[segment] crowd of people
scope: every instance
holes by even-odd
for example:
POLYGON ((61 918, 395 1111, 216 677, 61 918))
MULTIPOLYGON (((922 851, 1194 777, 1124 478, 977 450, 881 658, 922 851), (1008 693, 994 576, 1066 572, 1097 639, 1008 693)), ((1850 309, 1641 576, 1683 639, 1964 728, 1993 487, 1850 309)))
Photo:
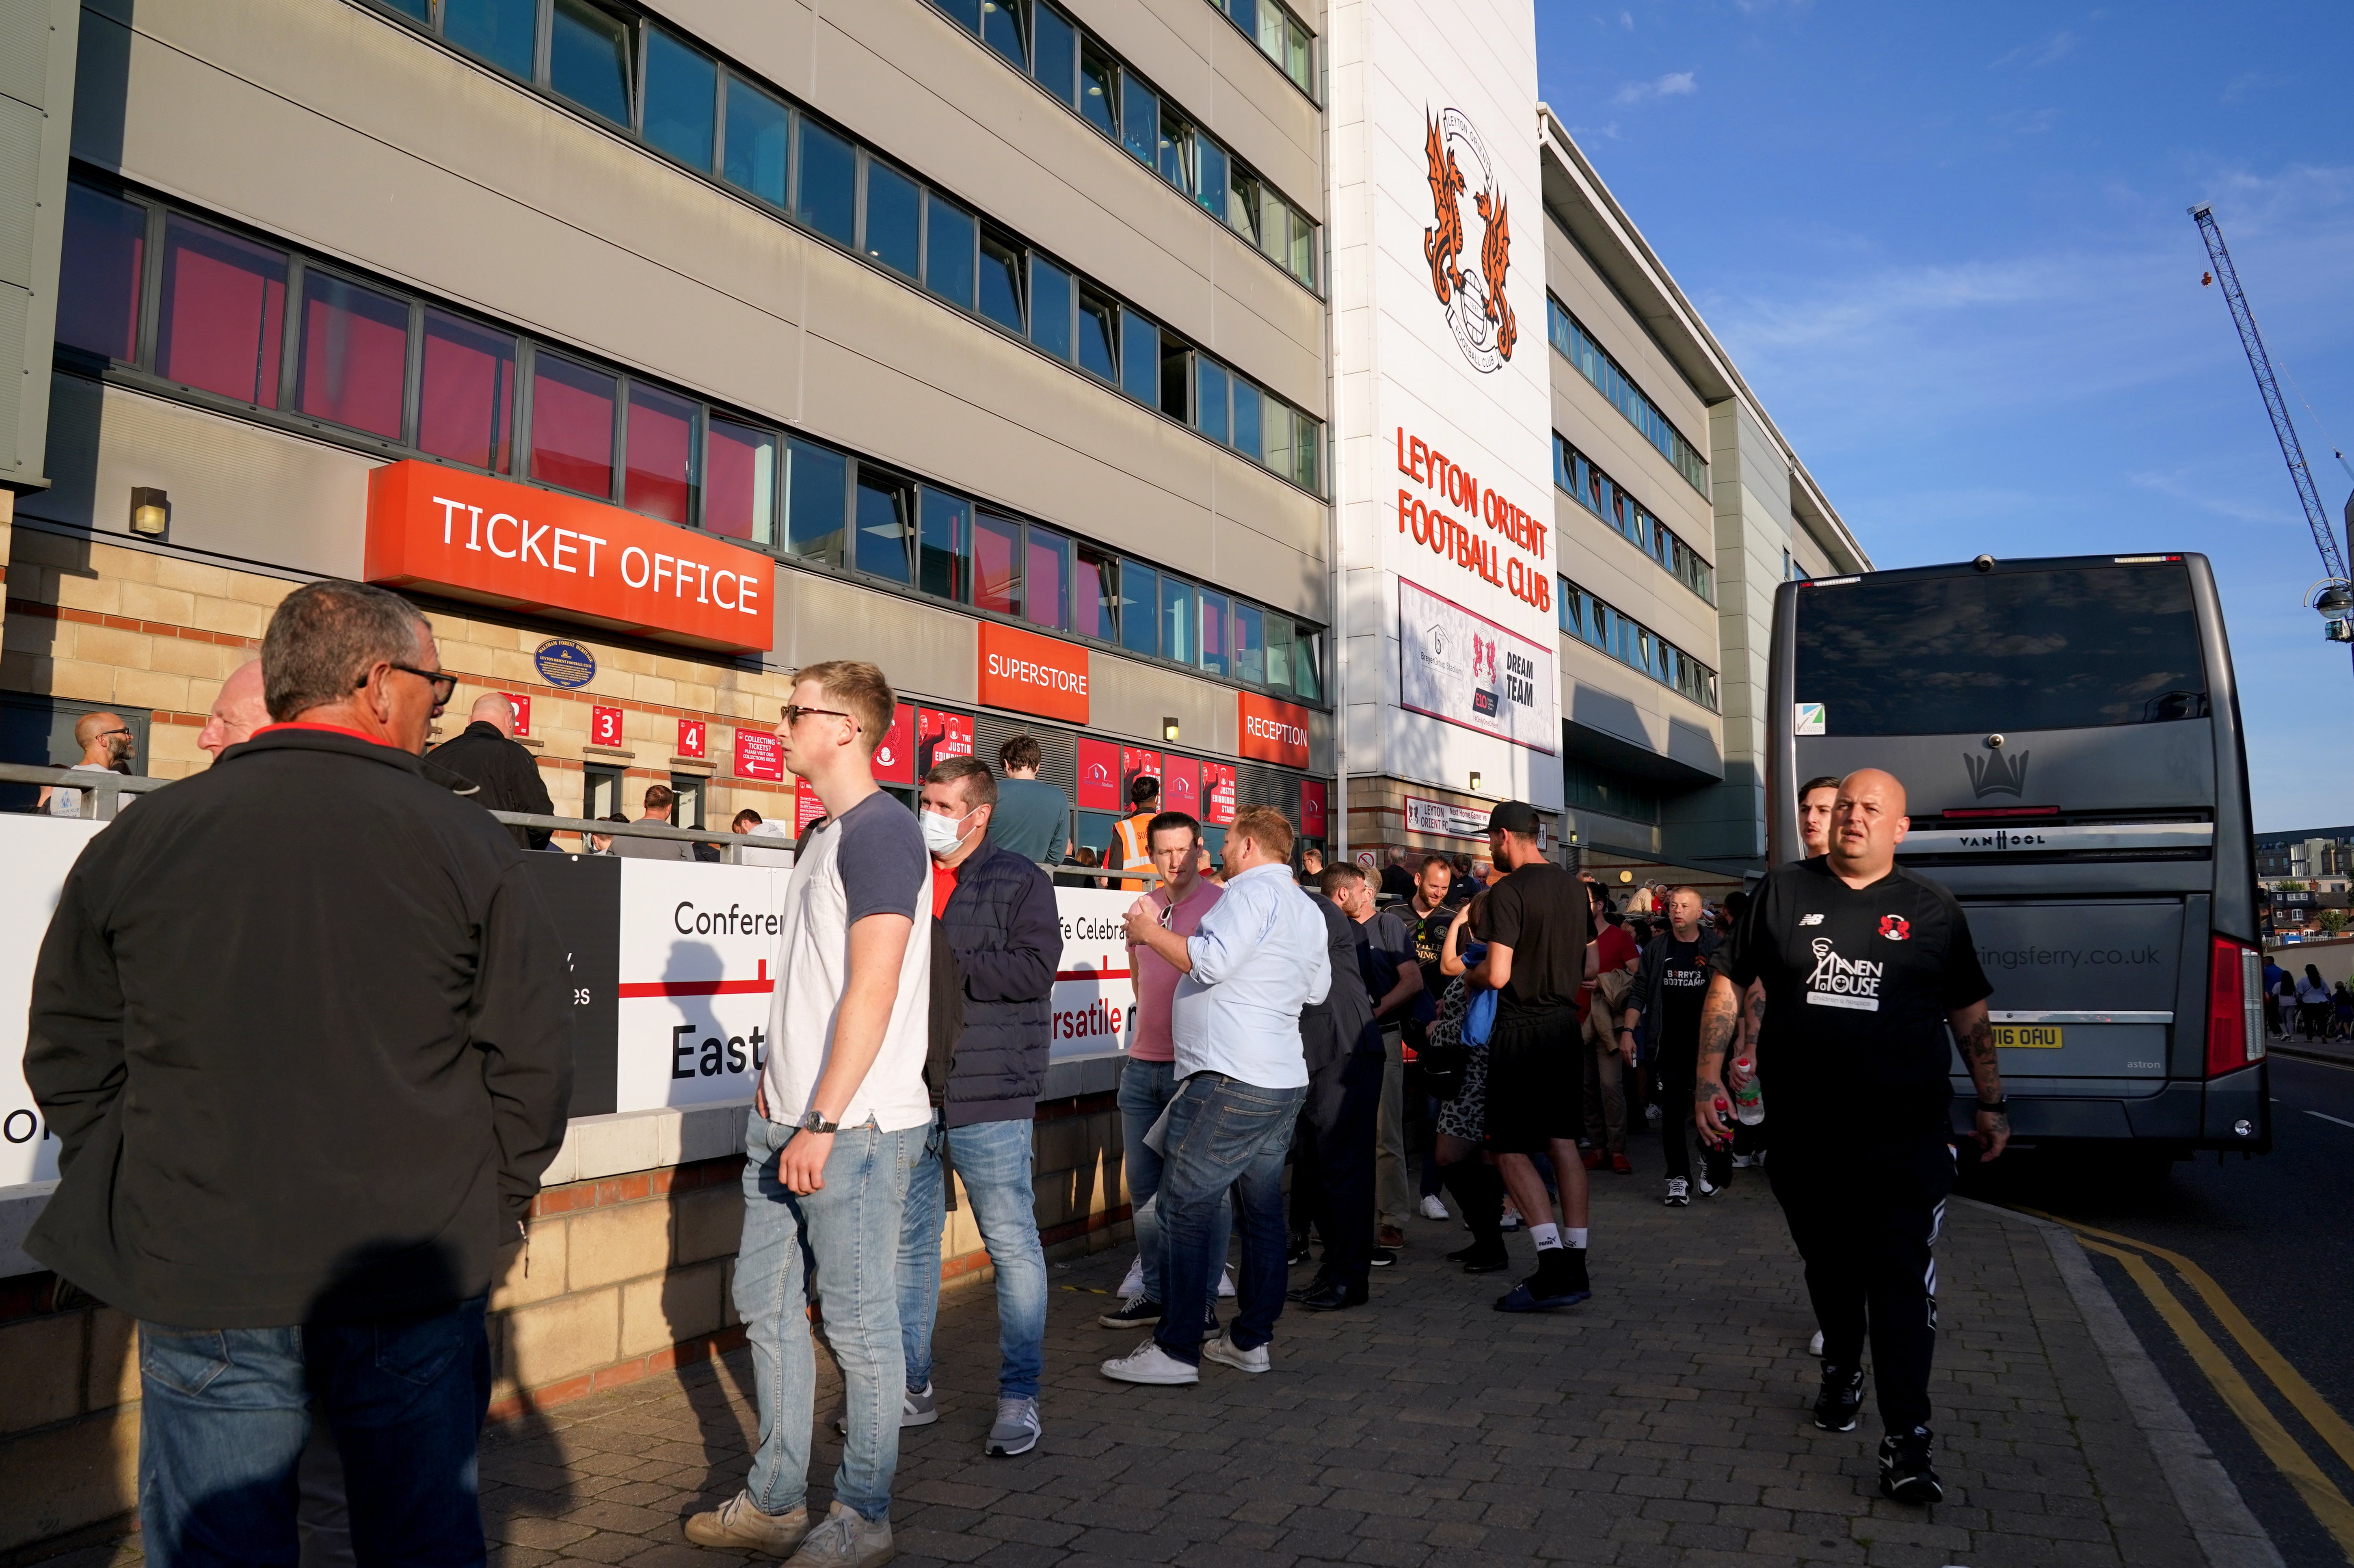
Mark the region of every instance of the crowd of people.
MULTIPOLYGON (((523 853, 546 841, 476 809, 537 786, 509 769, 512 713, 485 697, 460 736, 428 754, 430 722, 455 692, 423 616, 385 589, 325 580, 289 594, 206 728, 215 766, 130 810, 92 840, 69 876, 37 961, 25 1074, 62 1143, 60 1186, 25 1245, 62 1277, 140 1319, 144 1412, 140 1495, 148 1556, 160 1564, 290 1561, 332 1512, 365 1560, 483 1562, 471 1457, 491 1388, 484 1307, 566 1130, 573 1025, 562 949, 523 853)), ((1323 866, 1273 809, 1238 810, 1214 865, 1202 826, 1140 778, 1104 866, 1125 891, 1134 1002, 1118 1098, 1138 1258, 1106 1329, 1150 1330, 1100 1370, 1117 1383, 1170 1386, 1270 1372, 1281 1313, 1363 1308, 1414 1213, 1444 1220, 1450 1192, 1471 1240, 1448 1256, 1469 1275, 1514 1270, 1508 1227, 1533 1246, 1496 1311, 1559 1313, 1592 1297, 1590 1172, 1633 1171, 1628 1129, 1658 1124, 1670 1206, 1765 1158, 1756 1089, 1770 1066, 1773 1183, 1803 1257, 1821 1334, 1818 1425, 1854 1428, 1870 1336, 1882 1414, 1882 1489, 1899 1500, 1935 1500, 1926 1382, 1936 1313, 1931 1247, 1957 1157, 1946 1128, 1948 1028, 1975 1077, 1983 1157, 1999 1153, 2008 1130, 1974 947, 1951 895, 1893 863, 1905 806, 1895 779, 1869 770, 1806 788, 1808 855, 1712 909, 1691 887, 1644 888, 1628 908, 1547 855, 1539 812, 1517 800, 1490 812, 1487 855, 1323 866)), ((800 669, 776 735, 824 816, 800 836, 781 910, 766 1058, 747 1123, 734 1301, 749 1340, 759 1437, 742 1489, 685 1523, 689 1541, 833 1568, 887 1562, 900 1430, 938 1419, 932 1339, 949 1173, 961 1182, 993 1269, 1001 1351, 987 1455, 1013 1458, 1040 1443, 1047 1275, 1032 1200, 1032 1119, 1044 1077, 1061 931, 1047 869, 1072 852, 1031 739, 931 768, 912 814, 876 785, 870 762, 897 699, 875 666, 837 661, 800 669), (808 1507, 820 1331, 843 1373, 842 1452, 823 1515, 808 1507)))
POLYGON ((2267 1031, 2286 1039, 2293 1030, 2301 1041, 2354 1041, 2354 988, 2345 980, 2327 981, 2316 963, 2305 963, 2302 974, 2286 969, 2268 954, 2264 968, 2267 1031))

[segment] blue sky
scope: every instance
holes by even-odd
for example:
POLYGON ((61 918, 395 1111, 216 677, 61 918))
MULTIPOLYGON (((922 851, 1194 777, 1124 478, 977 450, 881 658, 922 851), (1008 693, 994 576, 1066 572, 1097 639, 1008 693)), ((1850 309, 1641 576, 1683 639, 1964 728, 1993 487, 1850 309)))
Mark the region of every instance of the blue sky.
POLYGON ((2354 443, 2354 136, 2345 117, 2345 62, 2354 55, 2354 5, 2147 5, 2113 9, 1673 0, 1599 6, 1539 0, 1540 88, 1669 266, 1877 563, 2172 548, 2208 553, 2220 578, 2242 691, 2258 831, 2354 822, 2354 662, 2298 602, 2321 568, 2218 288, 2199 286, 2208 260, 2187 207, 2211 201, 2278 366, 2332 523, 2353 486, 2329 442, 2354 443))

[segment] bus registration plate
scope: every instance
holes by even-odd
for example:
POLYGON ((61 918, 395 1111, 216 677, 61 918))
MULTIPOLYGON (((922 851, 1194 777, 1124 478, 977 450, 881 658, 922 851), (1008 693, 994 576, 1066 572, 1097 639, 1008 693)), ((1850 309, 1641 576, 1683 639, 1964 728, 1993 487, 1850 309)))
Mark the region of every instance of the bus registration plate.
POLYGON ((1989 1024, 1996 1046, 2002 1049, 2060 1049, 2062 1045, 2062 1029, 2054 1025, 2009 1024, 1989 1024))

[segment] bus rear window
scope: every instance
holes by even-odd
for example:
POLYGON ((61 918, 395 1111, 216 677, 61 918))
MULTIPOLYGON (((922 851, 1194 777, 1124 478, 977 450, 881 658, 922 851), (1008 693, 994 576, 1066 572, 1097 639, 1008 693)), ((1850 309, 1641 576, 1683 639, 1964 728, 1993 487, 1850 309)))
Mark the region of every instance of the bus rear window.
POLYGON ((1802 708, 1821 704, 1822 734, 1852 736, 1985 733, 2102 726, 2205 716, 2208 703, 2199 630, 2188 570, 2170 564, 1966 574, 1856 583, 1802 590, 1798 600, 1794 694, 1802 708))

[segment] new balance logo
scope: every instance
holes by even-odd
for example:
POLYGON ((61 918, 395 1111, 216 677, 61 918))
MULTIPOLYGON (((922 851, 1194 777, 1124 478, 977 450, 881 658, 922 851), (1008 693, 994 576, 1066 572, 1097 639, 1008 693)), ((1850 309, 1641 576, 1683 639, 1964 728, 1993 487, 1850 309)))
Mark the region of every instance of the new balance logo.
POLYGON ((1819 925, 1824 922, 1825 916, 1822 913, 1809 913, 1803 916, 1798 923, 1801 927, 1819 925))

